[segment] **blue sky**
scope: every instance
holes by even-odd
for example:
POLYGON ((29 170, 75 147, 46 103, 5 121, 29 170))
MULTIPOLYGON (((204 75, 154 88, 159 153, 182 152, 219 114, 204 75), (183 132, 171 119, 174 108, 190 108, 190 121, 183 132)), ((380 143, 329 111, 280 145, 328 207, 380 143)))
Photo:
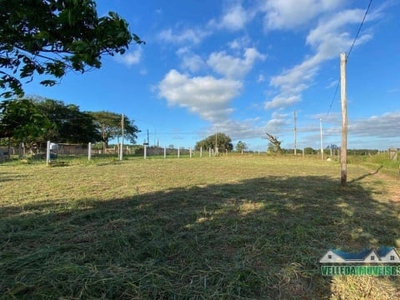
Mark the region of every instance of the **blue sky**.
MULTIPOLYGON (((224 132, 232 138, 234 146, 239 140, 246 142, 250 149, 264 151, 267 147, 266 132, 278 136, 284 148, 294 148, 294 110, 297 117, 297 148, 311 147, 320 149, 320 127, 322 123, 323 145, 341 144, 341 105, 339 80, 340 76, 340 52, 349 52, 370 0, 225 0, 175 0, 171 1, 141 0, 97 0, 99 16, 113 10, 127 20, 131 30, 146 41, 146 45, 132 44, 125 55, 114 57, 104 57, 101 69, 82 74, 69 73, 54 87, 40 87, 38 78, 25 86, 25 94, 41 96, 79 105, 81 109, 93 111, 106 110, 127 115, 136 122, 141 131, 137 143, 146 141, 148 129, 150 146, 157 143, 161 146, 193 147, 196 142, 216 132, 224 132)), ((349 132, 348 148, 386 149, 391 146, 400 147, 400 4, 397 0, 381 1, 374 0, 347 62, 347 89, 349 132)))

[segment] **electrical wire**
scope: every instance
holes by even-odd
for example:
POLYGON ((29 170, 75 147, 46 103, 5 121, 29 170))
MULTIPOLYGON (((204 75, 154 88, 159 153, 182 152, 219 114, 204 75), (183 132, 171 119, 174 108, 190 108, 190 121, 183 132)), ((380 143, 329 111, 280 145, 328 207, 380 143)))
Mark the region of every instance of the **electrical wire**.
POLYGON ((359 27, 355 37, 349 51, 348 50, 347 58, 347 60, 350 56, 354 46, 356 42, 361 31, 361 30, 366 18, 371 6, 372 2, 372 0, 370 0, 370 1, 364 15, 361 23, 359 27))
MULTIPOLYGON (((357 40, 360 33, 369 11, 373 0, 370 0, 367 8, 365 12, 362 20, 359 27, 351 46, 347 54, 347 58, 346 59, 348 60, 351 54, 357 40)), ((326 118, 329 114, 333 105, 335 98, 336 98, 340 82, 340 80, 338 80, 333 97, 330 104, 328 111, 325 117, 326 118)))

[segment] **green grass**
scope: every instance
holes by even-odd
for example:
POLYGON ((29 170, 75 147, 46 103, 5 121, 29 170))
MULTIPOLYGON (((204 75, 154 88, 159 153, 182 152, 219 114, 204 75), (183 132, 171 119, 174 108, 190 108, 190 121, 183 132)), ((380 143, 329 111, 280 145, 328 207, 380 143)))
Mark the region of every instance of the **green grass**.
POLYGON ((110 159, 99 159, 88 163, 80 160, 59 168, 50 168, 38 163, 27 164, 7 163, 0 165, 0 299, 394 299, 399 296, 400 279, 396 278, 348 277, 325 278, 320 275, 318 261, 330 247, 358 251, 364 247, 395 246, 400 250, 400 226, 398 179, 372 172, 363 166, 348 164, 349 184, 345 189, 340 187, 340 168, 339 163, 290 157, 280 158, 255 155, 184 159, 128 159, 121 162, 110 159))

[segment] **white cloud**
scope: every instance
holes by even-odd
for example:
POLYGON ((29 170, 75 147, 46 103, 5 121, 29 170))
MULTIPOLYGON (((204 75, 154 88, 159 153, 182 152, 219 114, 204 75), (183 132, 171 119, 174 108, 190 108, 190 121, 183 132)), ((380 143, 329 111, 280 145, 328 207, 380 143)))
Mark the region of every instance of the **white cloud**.
POLYGON ((176 52, 179 58, 180 56, 181 60, 181 68, 186 70, 190 70, 192 72, 196 72, 200 70, 204 67, 205 67, 205 63, 202 58, 198 55, 194 54, 190 49, 185 47, 186 48, 181 48, 176 52))
POLYGON ((334 10, 341 6, 344 0, 270 0, 265 2, 265 3, 261 10, 265 11, 264 25, 267 30, 284 29, 296 29, 297 27, 307 23, 314 18, 322 13, 334 10))
POLYGON ((211 27, 215 27, 221 29, 227 29, 231 31, 241 30, 245 27, 246 23, 250 21, 254 17, 242 7, 241 3, 236 2, 231 6, 227 7, 224 12, 224 13, 218 21, 213 19, 207 24, 211 27))
MULTIPOLYGON (((306 42, 317 50, 318 59, 320 61, 337 57, 339 53, 349 49, 353 41, 354 37, 342 29, 349 24, 359 24, 361 21, 365 12, 364 10, 356 9, 353 10, 347 10, 339 12, 329 19, 325 18, 321 19, 318 25, 315 29, 311 30, 307 37, 306 42)), ((371 35, 365 34, 359 37, 357 44, 361 44, 371 39, 371 35)), ((372 15, 369 18, 371 21, 372 15)))
POLYGON ((282 95, 280 95, 275 97, 270 101, 266 102, 265 107, 267 109, 271 109, 290 106, 300 101, 301 99, 299 95, 291 95, 286 97, 282 95))
POLYGON ((277 134, 281 133, 284 129, 284 127, 291 123, 290 122, 288 114, 282 113, 276 111, 272 113, 271 118, 266 124, 265 129, 264 135, 265 137, 265 132, 267 132, 271 134, 277 134))
POLYGON ((349 135, 362 136, 369 137, 386 138, 399 137, 400 127, 400 112, 388 112, 390 113, 385 113, 379 116, 373 116, 367 119, 360 120, 356 120, 354 122, 349 118, 349 127, 348 129, 349 135))
POLYGON ((226 121, 216 123, 210 131, 209 134, 217 132, 223 132, 229 136, 230 136, 233 141, 243 140, 248 139, 255 138, 259 138, 265 135, 265 131, 264 127, 259 118, 251 118, 240 121, 234 120, 224 120, 226 121))
POLYGON ((252 68, 257 59, 264 60, 265 56, 261 54, 254 48, 246 48, 244 55, 244 59, 242 59, 228 55, 224 51, 222 52, 212 53, 207 61, 207 63, 215 72, 228 78, 243 78, 252 68))
POLYGON ((264 75, 263 74, 259 74, 257 81, 259 83, 265 82, 265 80, 266 80, 264 75))
MULTIPOLYGON (((325 18, 319 22, 318 26, 308 34, 306 41, 315 51, 314 55, 305 59, 304 61, 290 69, 282 72, 282 74, 272 77, 270 81, 270 86, 279 90, 278 94, 271 100, 266 101, 265 106, 266 109, 283 107, 289 106, 297 102, 301 101, 301 93, 305 90, 312 84, 315 77, 318 73, 321 63, 327 60, 335 58, 339 58, 339 54, 344 51, 349 49, 353 41, 353 37, 344 31, 344 27, 350 24, 358 24, 362 19, 364 11, 356 9, 354 10, 346 10, 335 14, 329 18, 325 18)), ((361 44, 371 39, 371 34, 362 34, 358 40, 357 45, 361 44)))
POLYGON ((128 52, 122 55, 115 56, 115 60, 120 63, 130 66, 137 64, 141 61, 142 53, 142 48, 138 48, 138 49, 132 52, 128 52))
POLYGON ((333 80, 329 83, 328 84, 326 87, 328 89, 335 87, 338 85, 339 81, 340 80, 337 79, 333 80))
POLYGON ((158 36, 158 39, 164 42, 178 44, 184 44, 188 43, 193 44, 197 44, 201 42, 202 40, 210 34, 209 32, 199 29, 186 29, 176 33, 171 29, 168 29, 161 31, 158 36))
POLYGON ((159 92, 159 96, 167 100, 169 105, 176 105, 187 108, 192 112, 204 119, 213 122, 226 119, 232 111, 230 107, 230 103, 233 98, 238 95, 242 87, 242 83, 238 81, 227 79, 217 79, 211 76, 197 77, 190 77, 175 70, 171 70, 159 84, 158 88, 159 92))
POLYGON ((251 40, 248 36, 242 36, 244 37, 237 38, 232 41, 229 43, 228 44, 229 47, 234 50, 241 50, 245 48, 250 44, 251 40))
MULTIPOLYGON (((361 148, 363 147, 373 149, 386 149, 391 146, 398 146, 399 141, 400 123, 400 112, 389 112, 383 114, 366 118, 353 118, 349 117, 348 124, 348 148, 361 148)), ((312 125, 303 125, 297 130, 306 134, 300 141, 302 145, 319 148, 320 133, 319 132, 319 118, 322 118, 323 144, 327 145, 332 143, 340 146, 342 129, 340 113, 332 113, 327 116, 323 114, 312 116, 315 120, 312 125)))

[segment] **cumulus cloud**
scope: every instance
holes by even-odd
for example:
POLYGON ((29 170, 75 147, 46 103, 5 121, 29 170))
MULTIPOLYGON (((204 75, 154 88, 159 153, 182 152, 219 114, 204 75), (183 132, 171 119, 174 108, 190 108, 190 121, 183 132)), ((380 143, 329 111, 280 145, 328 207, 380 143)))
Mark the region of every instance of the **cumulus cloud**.
POLYGON ((265 107, 267 109, 275 109, 277 108, 290 106, 300 101, 300 96, 298 95, 291 95, 287 96, 281 95, 279 95, 275 97, 270 101, 266 102, 265 107))
POLYGON ((205 120, 213 122, 220 120, 226 119, 232 111, 230 104, 231 100, 238 95, 242 87, 242 83, 238 81, 229 79, 217 79, 211 76, 197 77, 190 77, 175 70, 171 70, 159 84, 158 88, 159 92, 159 96, 167 100, 169 105, 176 105, 187 108, 192 112, 198 115, 205 120))
POLYGON ((220 122, 215 123, 213 127, 208 133, 211 134, 217 132, 223 132, 230 136, 233 141, 243 140, 248 139, 255 138, 259 138, 265 135, 265 130, 261 120, 258 118, 250 118, 240 121, 231 119, 220 122))
POLYGON ((141 61, 142 53, 142 48, 138 48, 138 49, 132 52, 128 52, 122 55, 115 56, 115 60, 120 63, 128 66, 128 67, 139 63, 141 61))
POLYGON ((285 126, 287 126, 291 121, 288 114, 276 111, 272 113, 271 118, 266 124, 265 129, 264 136, 266 131, 267 132, 271 134, 275 134, 279 133, 283 131, 285 126))
MULTIPOLYGON (((314 55, 307 57, 304 61, 290 69, 284 71, 279 75, 273 76, 270 81, 270 86, 278 90, 278 94, 271 100, 266 101, 265 106, 266 109, 285 107, 289 106, 297 102, 301 101, 301 93, 309 87, 318 73, 321 64, 326 61, 338 57, 340 53, 349 49, 353 41, 353 37, 344 30, 345 26, 352 24, 358 24, 363 17, 364 11, 358 9, 342 11, 333 15, 328 18, 321 19, 316 28, 312 29, 309 33, 306 39, 306 43, 312 47, 315 51, 314 55)), ((361 44, 371 39, 371 35, 366 33, 361 35, 356 44, 361 44)))
POLYGON ((247 11, 243 7, 238 1, 232 5, 228 7, 226 7, 224 12, 220 19, 217 20, 213 19, 207 24, 211 27, 233 31, 239 30, 244 28, 247 22, 251 20, 253 16, 247 11))
POLYGON ((283 1, 279 0, 268 0, 261 8, 261 10, 265 11, 264 26, 267 30, 286 29, 296 29, 297 27, 307 23, 319 15, 326 12, 335 10, 345 2, 344 0, 287 0, 283 1))
POLYGON ((176 44, 184 44, 188 43, 193 44, 197 44, 199 43, 206 37, 210 34, 208 31, 199 29, 186 29, 174 32, 172 29, 168 29, 161 31, 158 36, 159 40, 164 42, 176 44))
POLYGON ((234 50, 241 50, 247 47, 251 42, 250 38, 247 36, 242 36, 244 37, 237 38, 230 42, 228 44, 229 47, 234 50))
POLYGON ((387 138, 398 137, 400 130, 400 112, 388 112, 390 113, 385 113, 379 116, 373 116, 369 118, 360 120, 356 120, 353 123, 350 118, 349 122, 349 127, 348 129, 349 135, 353 135, 363 137, 368 137, 387 138))
MULTIPOLYGON (((353 36, 343 30, 346 25, 353 24, 359 24, 362 19, 365 12, 364 10, 356 9, 351 10, 347 10, 339 12, 329 19, 323 18, 315 29, 311 30, 306 39, 306 43, 308 44, 317 50, 316 59, 320 61, 337 57, 340 52, 349 49, 353 41, 353 36)), ((361 44, 369 40, 372 36, 368 34, 363 34, 358 39, 357 43, 361 44)), ((371 20, 373 16, 371 14, 368 20, 371 20)))
POLYGON ((189 49, 186 46, 185 48, 181 48, 177 51, 177 55, 181 58, 181 68, 193 72, 193 73, 198 71, 205 67, 205 63, 202 58, 194 53, 189 49))
MULTIPOLYGON (((374 149, 385 149, 398 143, 398 133, 400 130, 400 112, 388 112, 383 114, 364 118, 349 118, 348 123, 348 148, 362 148, 362 147, 374 149)), ((301 143, 306 146, 319 147, 320 134, 319 131, 319 118, 322 117, 323 139, 324 145, 333 144, 340 146, 342 129, 341 120, 341 114, 337 113, 332 113, 327 116, 321 115, 310 116, 316 121, 307 125, 303 125, 298 128, 298 132, 306 133, 301 139, 301 143)))
POLYGON ((228 55, 225 51, 221 52, 212 53, 207 61, 207 63, 215 72, 228 78, 243 78, 252 68, 254 64, 257 60, 264 60, 265 56, 261 54, 254 48, 247 48, 244 53, 244 58, 242 59, 228 55))

